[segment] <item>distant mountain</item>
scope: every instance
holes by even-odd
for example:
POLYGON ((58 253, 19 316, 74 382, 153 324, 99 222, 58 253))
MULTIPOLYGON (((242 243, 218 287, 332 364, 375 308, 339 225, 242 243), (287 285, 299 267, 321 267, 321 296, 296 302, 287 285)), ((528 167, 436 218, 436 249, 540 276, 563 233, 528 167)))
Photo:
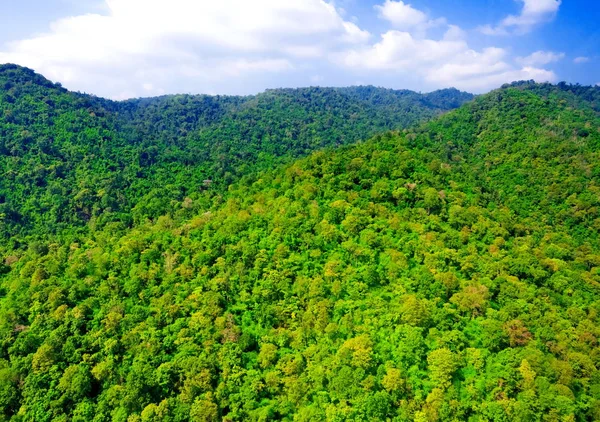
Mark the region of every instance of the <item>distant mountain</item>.
POLYGON ((472 95, 452 89, 425 94, 369 87, 279 89, 248 97, 177 95, 117 102, 68 91, 29 69, 13 65, 1 65, 0 70, 0 170, 4 176, 0 185, 0 233, 44 233, 86 223, 103 224, 109 221, 122 221, 128 224, 171 211, 173 201, 180 202, 187 197, 195 198, 203 190, 221 191, 243 175, 322 148, 351 144, 384 130, 405 128, 431 118, 472 99, 472 95))
POLYGON ((48 239, 12 239, 0 245, 0 419, 15 421, 442 421, 600 421, 600 117, 595 110, 596 89, 523 83, 493 91, 441 116, 406 130, 388 131, 353 145, 342 127, 364 132, 389 123, 383 111, 376 126, 365 119, 372 110, 356 104, 394 104, 403 93, 367 88, 270 91, 252 98, 173 97, 106 104, 104 112, 96 103, 104 101, 67 93, 51 86, 53 106, 24 94, 14 96, 18 116, 39 126, 17 130, 50 136, 14 134, 10 122, 2 129, 23 141, 5 159, 12 190, 24 184, 41 203, 30 202, 24 193, 19 204, 5 187, 5 203, 23 210, 21 216, 48 216, 48 239), (201 156, 211 172, 235 167, 237 181, 224 190, 193 196, 183 189, 196 182, 185 169, 195 164, 196 156, 176 156, 201 139, 221 154, 201 156), (92 219, 114 205, 139 223, 135 226, 89 224, 87 233, 74 224, 53 235, 55 221, 69 222, 53 206, 54 199, 92 219), (280 138, 297 154, 325 145, 324 149, 268 169, 263 154, 278 155, 280 138), (148 181, 149 195, 140 182, 133 191, 126 188, 134 176, 148 181), (258 167, 236 167, 243 157, 255 157, 258 167), (238 147, 240 159, 227 167, 219 167, 238 147), (169 211, 155 220, 139 219, 161 210, 169 211), (215 101, 219 107, 187 105, 215 101), (129 212, 127 200, 142 198, 129 212), (93 105, 73 107, 80 100, 93 105))

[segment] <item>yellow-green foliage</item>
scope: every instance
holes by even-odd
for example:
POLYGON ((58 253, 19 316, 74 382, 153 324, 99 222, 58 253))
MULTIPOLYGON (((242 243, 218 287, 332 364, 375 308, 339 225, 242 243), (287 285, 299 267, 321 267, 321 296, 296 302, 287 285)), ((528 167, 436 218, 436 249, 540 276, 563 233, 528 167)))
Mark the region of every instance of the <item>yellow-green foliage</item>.
POLYGON ((501 421, 512 420, 600 420, 600 258, 599 225, 600 136, 597 117, 591 108, 575 109, 533 90, 512 87, 496 91, 415 130, 381 135, 359 145, 317 153, 288 165, 247 177, 200 205, 125 229, 121 226, 89 227, 89 231, 65 230, 49 239, 6 246, 0 288, 0 417, 21 421, 77 420, 82 421, 343 420, 501 421))

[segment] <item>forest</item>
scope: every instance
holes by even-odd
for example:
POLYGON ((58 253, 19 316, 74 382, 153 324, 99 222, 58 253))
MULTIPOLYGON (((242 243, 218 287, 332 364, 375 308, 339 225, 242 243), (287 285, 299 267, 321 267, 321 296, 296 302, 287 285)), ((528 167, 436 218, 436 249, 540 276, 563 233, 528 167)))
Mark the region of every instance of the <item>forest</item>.
POLYGON ((0 421, 416 421, 600 421, 600 87, 519 81, 478 97, 450 89, 426 94, 369 87, 274 90, 251 97, 172 96, 116 102, 67 91, 29 70, 10 65, 0 68, 0 233, 0 421))
POLYGON ((370 87, 334 88, 309 88, 293 90, 273 90, 251 97, 222 97, 180 95, 118 102, 70 92, 28 69, 14 65, 0 65, 0 129, 0 170, 4 177, 0 189, 0 238, 7 240, 16 235, 57 233, 63 230, 90 224, 96 226, 118 221, 130 226, 147 218, 156 218, 173 210, 172 204, 189 196, 195 198, 202 189, 224 191, 237 177, 267 168, 322 148, 351 144, 386 130, 405 128, 454 108, 471 99, 473 95, 450 89, 427 94, 370 87))

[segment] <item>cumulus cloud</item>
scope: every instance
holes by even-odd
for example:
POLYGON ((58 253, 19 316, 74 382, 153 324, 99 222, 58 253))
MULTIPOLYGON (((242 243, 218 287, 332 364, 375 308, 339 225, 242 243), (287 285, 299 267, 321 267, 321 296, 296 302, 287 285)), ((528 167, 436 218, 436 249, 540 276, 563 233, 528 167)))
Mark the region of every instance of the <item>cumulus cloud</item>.
MULTIPOLYGON (((554 72, 540 67, 564 58, 564 53, 538 51, 526 57, 517 59, 518 67, 511 64, 512 60, 507 50, 503 48, 491 47, 475 50, 468 45, 466 32, 456 25, 448 24, 445 18, 432 21, 427 14, 401 1, 386 0, 382 5, 376 6, 380 17, 392 23, 396 28, 382 34, 380 40, 370 45, 361 45, 336 55, 337 62, 350 69, 413 77, 416 75, 424 81, 427 86, 439 88, 453 86, 475 92, 483 92, 513 80, 531 79, 539 81, 555 81, 557 77, 554 72), (425 29, 434 26, 446 26, 446 32, 438 39, 427 37, 425 29)), ((528 22, 535 16, 547 14, 551 8, 541 0, 526 0, 520 21, 528 22)), ((505 19, 507 26, 513 25, 505 19)))
MULTIPOLYGON (((556 82, 557 78, 556 74, 552 71, 541 68, 527 66, 520 68, 508 68, 503 71, 477 74, 473 74, 470 78, 454 79, 453 86, 460 88, 469 90, 472 92, 483 92, 491 89, 496 88, 505 83, 521 80, 534 80, 538 82, 556 82)), ((450 80, 449 75, 440 74, 446 78, 439 81, 443 81, 446 79, 450 80)))
MULTIPOLYGON (((431 18, 428 14, 403 1, 385 0, 373 10, 380 18, 390 23, 393 28, 375 37, 345 17, 331 2, 324 0, 104 0, 106 12, 64 18, 53 23, 47 32, 0 47, 0 62, 12 62, 31 67, 53 80, 61 82, 68 88, 116 98, 123 98, 181 92, 232 94, 257 92, 276 83, 282 86, 317 83, 326 80, 341 84, 354 82, 359 79, 364 83, 380 84, 383 79, 411 80, 413 89, 432 89, 453 86, 478 93, 517 79, 556 80, 556 74, 543 67, 563 57, 561 53, 539 51, 515 60, 506 49, 491 46, 475 49, 468 44, 468 34, 456 25, 448 24, 445 18, 431 18), (435 26, 437 36, 428 35, 435 26)), ((550 3, 559 4, 557 0, 526 0, 519 22, 530 22, 533 16, 547 16, 551 11, 550 3)), ((506 29, 515 26, 507 18, 503 24, 506 29)))
POLYGON ((525 57, 517 57, 516 62, 524 66, 531 66, 544 65, 561 60, 565 57, 565 53, 557 53, 549 51, 537 51, 525 57))
POLYGON ((378 12, 380 17, 392 23, 397 29, 408 30, 408 31, 413 30, 423 31, 431 27, 442 25, 447 21, 444 18, 440 18, 433 20, 429 18, 427 14, 420 10, 414 8, 409 4, 400 1, 386 0, 384 4, 375 6, 375 8, 378 12))
POLYGON ((226 86, 225 78, 243 74, 284 72, 293 69, 295 60, 308 57, 318 58, 338 49, 366 41, 371 35, 351 22, 345 21, 331 4, 321 0, 230 0, 208 1, 182 0, 106 0, 107 15, 93 14, 71 17, 54 22, 47 33, 24 40, 9 43, 0 54, 0 62, 13 62, 31 67, 51 78, 60 81, 73 88, 118 97, 140 94, 148 95, 162 92, 162 86, 168 86, 168 79, 186 78, 197 91, 205 90, 221 81, 221 86, 226 86))
POLYGON ((590 58, 585 56, 580 56, 578 57, 577 57, 572 61, 576 64, 581 64, 586 63, 590 61, 590 58))
POLYGON ((453 25, 448 25, 448 28, 445 33, 443 39, 447 41, 455 41, 467 39, 466 38, 467 35, 465 31, 460 28, 459 26, 453 25))
POLYGON ((391 30, 383 34, 379 42, 371 46, 345 52, 340 57, 342 63, 353 68, 361 67, 372 69, 401 70, 412 70, 430 66, 444 62, 450 62, 452 58, 466 49, 466 43, 461 40, 449 40, 443 39, 439 41, 428 39, 420 39, 413 37, 410 33, 396 30, 391 30))
POLYGON ((539 81, 555 81, 557 78, 554 72, 535 66, 549 63, 534 53, 535 58, 517 68, 510 64, 507 50, 491 46, 478 51, 471 48, 465 39, 464 32, 455 26, 451 26, 440 40, 416 38, 410 32, 394 30, 385 32, 379 41, 373 45, 351 50, 338 55, 337 59, 342 65, 354 69, 365 69, 373 71, 388 72, 404 75, 420 75, 429 86, 441 88, 451 86, 476 92, 482 92, 514 80, 531 79, 539 81))
POLYGON ((512 33, 517 34, 524 34, 530 31, 537 25, 552 20, 558 11, 561 4, 562 0, 517 0, 523 4, 522 9, 519 15, 510 15, 506 17, 496 26, 488 25, 480 26, 479 31, 486 35, 508 35, 512 33))

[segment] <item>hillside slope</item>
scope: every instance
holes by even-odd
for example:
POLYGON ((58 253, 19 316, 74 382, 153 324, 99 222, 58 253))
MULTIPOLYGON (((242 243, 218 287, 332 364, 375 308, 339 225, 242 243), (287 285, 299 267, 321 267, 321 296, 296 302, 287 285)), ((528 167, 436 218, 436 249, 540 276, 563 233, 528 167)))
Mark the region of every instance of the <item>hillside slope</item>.
POLYGON ((332 89, 314 88, 268 91, 253 97, 222 97, 181 95, 116 102, 81 94, 71 93, 30 70, 13 65, 1 65, 0 70, 0 170, 3 176, 0 186, 0 239, 16 235, 56 233, 71 226, 102 225, 112 221, 120 221, 128 225, 172 211, 172 203, 188 197, 195 200, 207 187, 220 192, 241 175, 329 146, 350 144, 383 130, 407 127, 453 108, 471 99, 472 95, 455 90, 445 90, 427 94, 366 87, 332 89))
POLYGON ((600 119, 592 109, 576 109, 561 99, 516 87, 508 87, 483 96, 415 130, 385 133, 358 145, 317 152, 283 167, 245 176, 224 195, 215 195, 198 210, 186 207, 117 236, 110 226, 85 235, 67 231, 50 243, 38 242, 6 254, 0 282, 0 408, 6 419, 33 421, 67 420, 80 421, 342 420, 489 421, 526 420, 600 420, 600 213, 600 119))

